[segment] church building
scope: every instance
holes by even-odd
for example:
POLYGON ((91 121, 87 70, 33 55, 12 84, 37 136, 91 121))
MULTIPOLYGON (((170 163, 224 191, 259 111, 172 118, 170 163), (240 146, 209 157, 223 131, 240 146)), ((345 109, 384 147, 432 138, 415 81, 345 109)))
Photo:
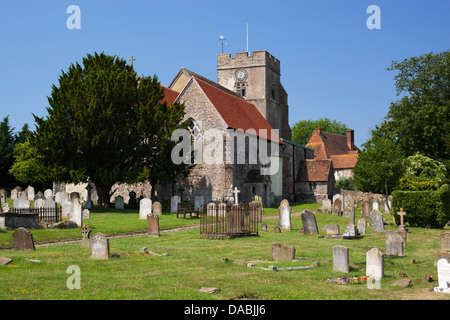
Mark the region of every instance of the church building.
POLYGON ((314 149, 291 142, 291 129, 289 125, 288 96, 281 83, 280 61, 266 51, 255 51, 251 53, 236 53, 234 57, 229 54, 219 54, 217 60, 217 82, 213 81, 184 68, 180 70, 168 87, 164 88, 167 102, 180 101, 186 106, 184 121, 188 122, 194 145, 198 142, 203 146, 197 162, 187 178, 162 186, 158 193, 159 201, 167 201, 174 195, 179 195, 183 201, 194 202, 195 196, 203 196, 204 203, 224 201, 229 203, 233 202, 234 196, 231 191, 237 187, 239 191, 239 202, 244 203, 251 201, 253 196, 257 195, 261 197, 265 206, 271 206, 285 198, 294 201, 296 181, 301 160, 313 159, 314 149), (213 141, 222 149, 214 149, 213 153, 222 160, 214 163, 205 163, 206 152, 211 151, 205 143, 213 141), (215 138, 210 137, 213 130, 215 138))

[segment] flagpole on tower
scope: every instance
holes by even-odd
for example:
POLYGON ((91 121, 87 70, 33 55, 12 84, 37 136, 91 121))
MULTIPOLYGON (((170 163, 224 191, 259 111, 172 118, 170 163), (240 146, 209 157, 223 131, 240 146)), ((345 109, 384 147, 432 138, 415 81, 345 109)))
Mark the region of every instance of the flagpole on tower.
POLYGON ((249 52, 248 39, 249 41, 248 36, 248 22, 247 25, 247 53, 249 52))

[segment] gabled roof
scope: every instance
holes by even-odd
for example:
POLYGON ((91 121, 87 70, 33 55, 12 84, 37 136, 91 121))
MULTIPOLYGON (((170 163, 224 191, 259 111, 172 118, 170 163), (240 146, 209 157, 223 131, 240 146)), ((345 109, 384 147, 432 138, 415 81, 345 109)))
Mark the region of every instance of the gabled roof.
MULTIPOLYGON (((276 133, 272 134, 272 128, 265 118, 261 114, 255 105, 245 100, 237 94, 212 81, 190 71, 186 69, 182 68, 174 80, 169 87, 174 85, 181 74, 188 76, 195 81, 229 128, 246 131, 253 128, 256 132, 257 136, 268 140, 272 140, 280 144, 285 144, 276 133), (266 132, 260 130, 266 130, 266 132)), ((186 84, 186 88, 192 81, 190 81, 186 84)))
POLYGON ((319 160, 307 159, 299 161, 299 165, 297 177, 297 181, 307 182, 311 181, 312 182, 327 182, 332 168, 332 160, 319 160))
POLYGON ((163 86, 160 86, 163 88, 164 92, 164 101, 166 101, 168 106, 170 106, 174 103, 177 98, 179 94, 179 93, 173 90, 163 86))
POLYGON ((343 155, 331 155, 331 159, 333 164, 334 169, 349 169, 354 168, 358 160, 358 154, 347 154, 343 155))

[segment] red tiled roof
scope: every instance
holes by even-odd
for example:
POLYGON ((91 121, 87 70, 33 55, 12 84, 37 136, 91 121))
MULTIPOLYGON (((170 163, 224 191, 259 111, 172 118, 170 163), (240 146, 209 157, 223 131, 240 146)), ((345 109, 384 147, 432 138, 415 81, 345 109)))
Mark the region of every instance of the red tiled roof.
POLYGON ((168 106, 171 106, 174 102, 178 96, 179 94, 179 93, 169 88, 162 86, 161 86, 164 90, 164 101, 166 101, 168 106))
POLYGON ((331 159, 333 164, 334 169, 345 169, 354 168, 358 160, 358 154, 346 154, 344 155, 331 155, 331 159))
POLYGON ((347 136, 343 135, 325 132, 321 131, 321 134, 316 129, 312 134, 311 138, 306 146, 315 150, 314 155, 315 159, 331 159, 331 156, 338 155, 355 154, 361 151, 355 145, 352 150, 348 147, 347 140, 347 136))
POLYGON ((328 181, 329 176, 332 164, 332 160, 319 160, 307 159, 305 160, 300 160, 298 170, 297 181, 302 181, 323 182, 328 181))
POLYGON ((246 132, 249 129, 255 129, 258 136, 268 140, 272 140, 280 144, 284 144, 276 133, 271 134, 272 127, 253 104, 227 92, 227 90, 222 90, 218 84, 214 85, 214 86, 198 77, 193 76, 205 94, 224 120, 228 127, 235 129, 241 129, 246 132), (267 133, 261 132, 260 129, 265 129, 267 133))

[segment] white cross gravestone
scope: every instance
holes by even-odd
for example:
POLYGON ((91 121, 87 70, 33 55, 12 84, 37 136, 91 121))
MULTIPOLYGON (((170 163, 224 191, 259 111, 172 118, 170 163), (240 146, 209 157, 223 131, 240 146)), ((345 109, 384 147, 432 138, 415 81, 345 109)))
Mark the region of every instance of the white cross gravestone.
POLYGON ((439 287, 435 287, 434 290, 435 292, 448 293, 450 294, 450 263, 445 259, 441 259, 437 262, 438 280, 439 287))
POLYGON ((236 186, 232 192, 234 195, 234 200, 235 200, 234 204, 237 205, 239 204, 238 199, 238 195, 240 192, 237 188, 236 186))
POLYGON ((406 231, 408 230, 406 226, 404 224, 404 217, 407 213, 403 211, 403 207, 402 209, 401 207, 400 212, 396 213, 400 216, 400 221, 399 230, 406 231))

